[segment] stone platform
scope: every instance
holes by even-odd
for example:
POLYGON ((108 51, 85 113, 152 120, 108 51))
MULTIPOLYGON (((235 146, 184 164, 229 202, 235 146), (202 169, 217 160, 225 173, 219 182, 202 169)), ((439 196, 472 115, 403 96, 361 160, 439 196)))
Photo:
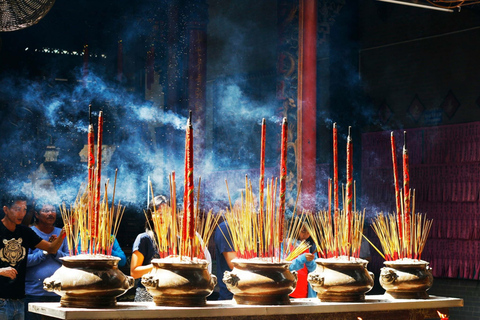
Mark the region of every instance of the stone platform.
POLYGON ((291 305, 275 306, 265 305, 261 306, 243 305, 238 305, 233 301, 207 301, 207 307, 163 307, 155 306, 153 302, 146 303, 124 302, 119 302, 115 308, 101 309, 77 308, 62 308, 59 303, 29 303, 29 311, 42 315, 44 320, 57 319, 168 319, 211 320, 215 319, 238 320, 288 320, 292 319, 305 320, 317 319, 328 320, 356 320, 360 318, 364 320, 399 320, 403 319, 416 320, 431 318, 438 318, 437 311, 448 315, 449 308, 458 307, 463 307, 463 299, 455 298, 432 296, 428 299, 408 300, 398 299, 394 300, 388 299, 383 295, 367 295, 365 302, 350 303, 346 302, 321 302, 317 299, 291 299, 291 305))

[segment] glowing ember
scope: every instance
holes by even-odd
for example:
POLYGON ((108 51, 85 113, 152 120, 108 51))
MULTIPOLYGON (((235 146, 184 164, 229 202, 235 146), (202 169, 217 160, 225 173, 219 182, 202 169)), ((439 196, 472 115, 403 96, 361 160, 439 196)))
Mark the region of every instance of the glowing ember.
POLYGON ((437 313, 440 318, 440 319, 444 319, 448 320, 448 316, 445 314, 443 314, 437 310, 437 313))

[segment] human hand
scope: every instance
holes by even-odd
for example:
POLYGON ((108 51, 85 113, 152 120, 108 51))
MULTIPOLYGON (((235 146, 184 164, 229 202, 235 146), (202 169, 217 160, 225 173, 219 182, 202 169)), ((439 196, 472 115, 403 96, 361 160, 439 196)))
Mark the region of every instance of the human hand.
POLYGON ((305 253, 305 257, 308 262, 309 260, 309 262, 314 260, 315 256, 311 253, 305 253))
POLYGON ((58 236, 54 234, 50 236, 49 241, 49 242, 53 242, 57 237, 58 236))
POLYGON ((0 275, 3 276, 7 277, 11 279, 15 279, 18 273, 17 270, 11 267, 7 267, 3 268, 0 268, 0 275))

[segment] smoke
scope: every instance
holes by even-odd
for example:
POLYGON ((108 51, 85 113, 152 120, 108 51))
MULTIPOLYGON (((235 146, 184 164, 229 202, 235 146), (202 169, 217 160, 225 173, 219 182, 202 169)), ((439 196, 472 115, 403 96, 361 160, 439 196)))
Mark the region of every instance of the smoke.
POLYGON ((103 110, 104 120, 103 144, 108 146, 104 151, 103 159, 107 161, 103 166, 102 175, 102 187, 106 184, 108 179, 110 199, 113 189, 115 169, 118 170, 116 198, 128 202, 138 203, 140 194, 146 198, 147 190, 147 175, 152 176, 152 182, 159 192, 167 191, 166 164, 176 163, 171 167, 180 168, 179 162, 183 163, 183 152, 168 149, 162 142, 166 137, 158 136, 157 128, 164 130, 170 130, 170 134, 182 137, 187 119, 170 111, 164 112, 150 102, 143 101, 131 93, 97 75, 94 70, 90 70, 88 78, 66 83, 56 81, 38 81, 15 77, 3 77, 0 81, 4 109, 1 120, 3 131, 0 141, 1 155, 0 170, 5 181, 1 187, 9 190, 31 188, 27 193, 33 196, 49 194, 41 184, 48 176, 55 186, 51 193, 70 204, 74 200, 82 186, 86 184, 87 174, 84 148, 87 143, 87 132, 89 120, 88 107, 92 103, 92 118, 95 129, 99 111, 103 110), (44 161, 48 146, 54 146, 57 153, 57 159, 50 161, 44 161), (29 180, 37 181, 37 185, 27 185, 29 180))

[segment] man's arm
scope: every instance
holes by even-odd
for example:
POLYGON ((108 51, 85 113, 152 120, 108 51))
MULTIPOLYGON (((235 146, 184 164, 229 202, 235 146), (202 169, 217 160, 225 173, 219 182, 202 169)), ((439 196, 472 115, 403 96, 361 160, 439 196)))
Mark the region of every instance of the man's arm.
POLYGON ((223 252, 224 257, 229 267, 231 271, 232 270, 234 266, 233 265, 232 260, 236 258, 237 256, 236 252, 235 251, 231 251, 229 252, 223 252))
POLYGON ((62 244, 63 242, 65 232, 63 228, 59 235, 53 242, 49 242, 45 240, 43 240, 39 243, 35 247, 46 251, 50 254, 55 254, 62 244))

